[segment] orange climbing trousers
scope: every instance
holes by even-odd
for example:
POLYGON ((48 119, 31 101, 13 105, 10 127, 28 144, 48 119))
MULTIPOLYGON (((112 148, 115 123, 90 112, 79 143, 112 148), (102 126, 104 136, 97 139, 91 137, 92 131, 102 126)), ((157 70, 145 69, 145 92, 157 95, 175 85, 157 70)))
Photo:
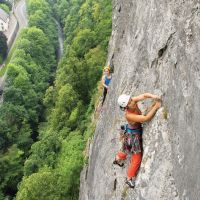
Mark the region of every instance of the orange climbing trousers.
MULTIPOLYGON (((131 159, 130 164, 128 168, 127 175, 130 178, 134 177, 136 176, 138 171, 141 164, 142 158, 142 152, 140 153, 133 153, 131 159)), ((126 159, 128 154, 121 151, 117 154, 118 159, 123 160, 125 160, 126 159)))
POLYGON ((129 167, 128 168, 127 175, 130 179, 131 178, 136 176, 140 166, 141 165, 143 148, 142 147, 142 135, 137 133, 136 134, 132 134, 126 133, 124 136, 124 138, 122 144, 122 148, 120 152, 118 152, 117 156, 117 160, 125 160, 127 157, 128 153, 131 153, 132 155, 129 167))

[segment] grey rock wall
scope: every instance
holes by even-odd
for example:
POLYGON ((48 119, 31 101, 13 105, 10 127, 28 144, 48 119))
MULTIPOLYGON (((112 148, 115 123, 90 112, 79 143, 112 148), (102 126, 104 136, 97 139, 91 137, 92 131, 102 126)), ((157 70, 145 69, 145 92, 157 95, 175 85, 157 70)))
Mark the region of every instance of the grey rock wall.
MULTIPOLYGON (((110 89, 104 107, 104 109, 99 118, 93 140, 90 146, 89 157, 89 164, 86 166, 81 175, 80 200, 120 200, 124 199, 129 200, 135 199, 140 200, 200 200, 200 159, 200 0, 144 0, 113 0, 113 28, 109 48, 108 63, 112 62, 114 65, 114 72, 110 89), (129 160, 128 160, 124 169, 112 165, 115 155, 120 147, 118 129, 121 124, 125 122, 124 113, 120 111, 117 105, 117 98, 122 93, 137 95, 144 92, 149 92, 162 95, 163 102, 163 106, 158 112, 152 121, 144 124, 143 140, 144 152, 142 164, 138 175, 135 190, 129 189, 125 186, 124 181, 129 160)), ((150 101, 146 101, 140 104, 142 111, 149 105, 150 101)))

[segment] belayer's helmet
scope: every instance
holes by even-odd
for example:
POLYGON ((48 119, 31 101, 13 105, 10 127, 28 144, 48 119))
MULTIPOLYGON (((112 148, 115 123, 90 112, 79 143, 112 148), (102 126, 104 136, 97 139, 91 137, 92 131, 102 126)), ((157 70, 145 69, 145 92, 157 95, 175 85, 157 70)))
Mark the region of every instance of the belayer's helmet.
POLYGON ((131 97, 130 95, 123 94, 119 96, 118 101, 118 105, 121 107, 119 108, 125 109, 128 104, 129 101, 131 97))

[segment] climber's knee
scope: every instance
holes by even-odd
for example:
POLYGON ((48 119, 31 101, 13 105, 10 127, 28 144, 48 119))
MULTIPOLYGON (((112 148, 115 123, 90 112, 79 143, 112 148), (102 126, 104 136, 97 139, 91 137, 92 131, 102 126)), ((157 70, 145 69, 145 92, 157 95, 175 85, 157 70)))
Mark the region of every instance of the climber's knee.
POLYGON ((119 151, 121 152, 118 152, 117 156, 116 154, 116 159, 119 160, 125 160, 127 158, 127 154, 123 152, 119 151))

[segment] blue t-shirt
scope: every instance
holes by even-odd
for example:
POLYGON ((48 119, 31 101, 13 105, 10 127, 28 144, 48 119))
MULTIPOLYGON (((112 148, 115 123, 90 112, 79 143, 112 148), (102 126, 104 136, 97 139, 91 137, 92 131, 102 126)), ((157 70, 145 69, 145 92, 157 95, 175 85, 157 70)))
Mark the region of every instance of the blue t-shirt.
POLYGON ((105 77, 105 85, 108 86, 109 85, 112 78, 112 75, 111 78, 108 78, 106 75, 105 77))

